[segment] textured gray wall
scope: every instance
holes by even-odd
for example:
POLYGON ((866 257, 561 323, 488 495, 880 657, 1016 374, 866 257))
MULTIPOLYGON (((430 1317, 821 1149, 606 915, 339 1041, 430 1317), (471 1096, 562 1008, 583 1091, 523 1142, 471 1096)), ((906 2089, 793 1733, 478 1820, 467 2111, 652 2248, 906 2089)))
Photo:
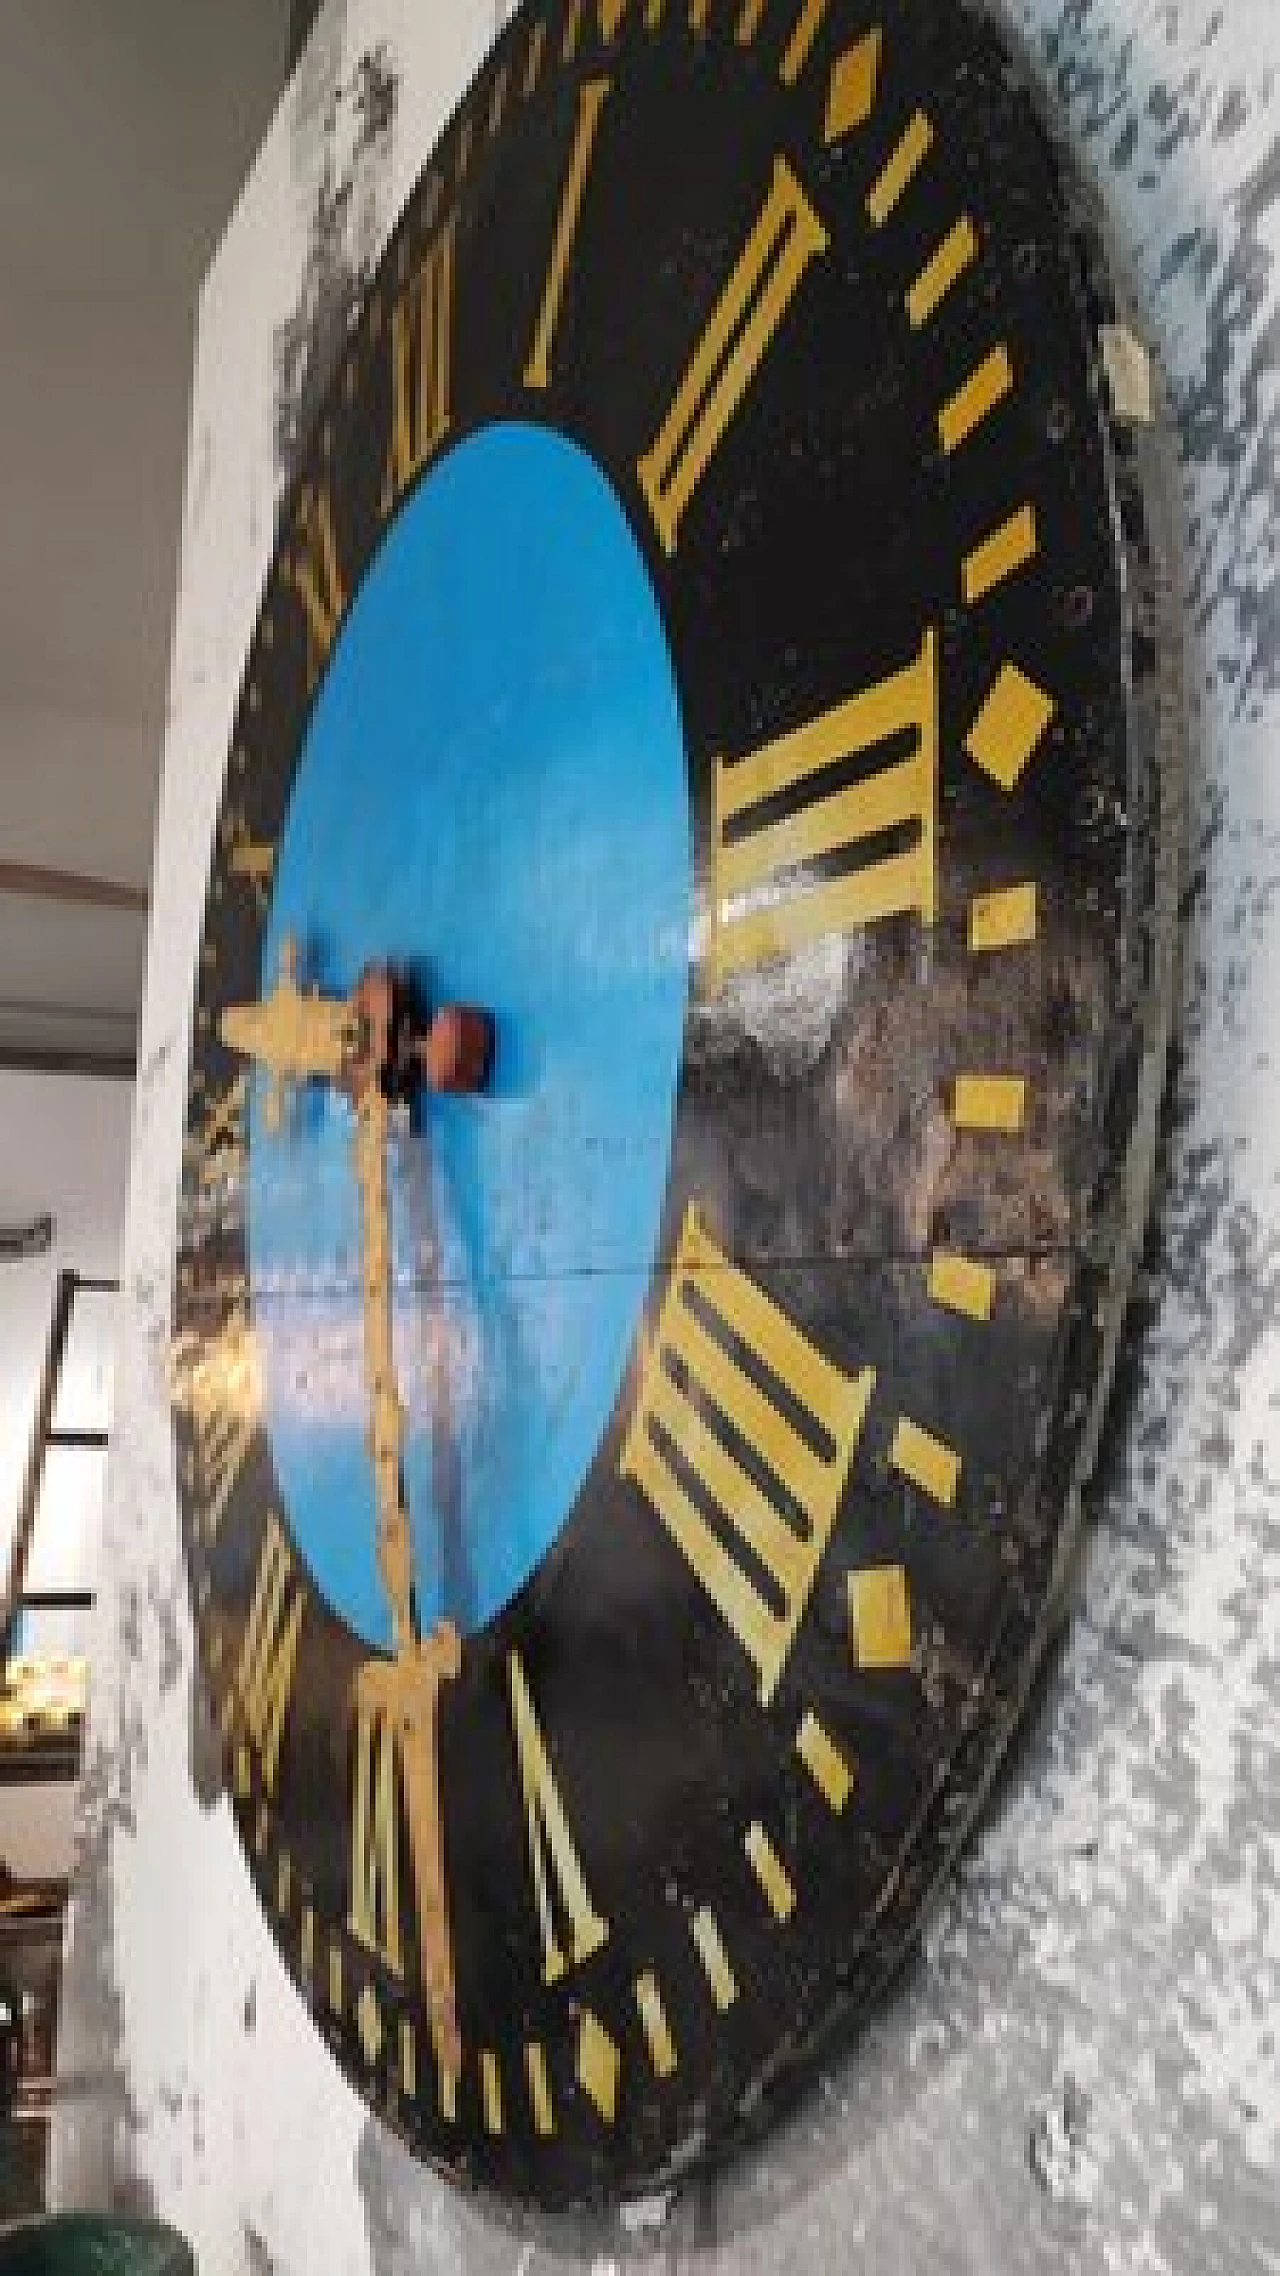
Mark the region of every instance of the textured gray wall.
POLYGON ((1273 2271, 1280 2267, 1280 1266, 1280 682, 1275 451, 1280 411, 1280 14, 1272 0, 1020 0, 1009 12, 1068 137, 1100 188, 1173 400, 1194 815, 1182 1023, 1161 1216, 1127 1350, 1075 1608, 1013 1763, 898 1992, 856 2051, 826 2075, 791 2125, 737 2171, 597 2234, 518 2237, 419 2169, 350 2096, 302 2017, 250 1898, 225 1807, 210 1805, 177 1540, 162 1369, 190 959, 220 760, 287 442, 281 409, 316 382, 343 306, 388 224, 433 125, 491 28, 489 6, 454 7, 444 28, 412 0, 331 0, 205 295, 128 1243, 129 1302, 108 1520, 115 1591, 104 1607, 85 1803, 85 1865, 70 1954, 63 2067, 82 2084, 63 2101, 55 2179, 64 2197, 114 2190, 148 2197, 197 2239, 209 2271, 445 2270, 529 2276, 632 2259, 647 2269, 811 2275, 856 2263, 902 2272, 1273 2271), (393 91, 376 133, 361 125, 349 92, 372 55, 393 91), (326 167, 352 183, 335 239, 319 227, 326 167), (234 323, 241 346, 232 400, 222 348, 234 323), (242 350, 250 307, 260 362, 242 350))

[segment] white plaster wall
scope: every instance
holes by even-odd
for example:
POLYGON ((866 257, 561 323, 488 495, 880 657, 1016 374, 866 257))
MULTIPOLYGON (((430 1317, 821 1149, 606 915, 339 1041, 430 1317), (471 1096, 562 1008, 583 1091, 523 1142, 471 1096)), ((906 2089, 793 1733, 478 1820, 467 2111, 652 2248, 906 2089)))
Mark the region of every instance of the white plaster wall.
POLYGON ((128 2183, 186 2229, 211 2275, 446 2269, 538 2276, 629 2255, 650 2268, 811 2276, 859 2264, 896 2271, 1274 2271, 1280 2264, 1280 1547, 1277 1296, 1280 1282, 1280 622, 1274 453, 1280 418, 1280 11, 1265 0, 1010 0, 1037 70, 1106 202, 1173 392, 1195 812, 1182 1067, 1161 1240, 1152 1248, 1150 1311, 1130 1338, 1122 1442, 1097 1511, 1081 1603, 1016 1772, 930 1930, 924 1954, 874 2028, 770 2147, 727 2181, 551 2250, 500 2228, 411 2162, 355 2100, 312 2032, 259 1917, 224 1804, 204 1805, 163 1375, 191 970, 210 832, 241 656, 268 553, 278 484, 270 342, 309 291, 307 226, 329 108, 331 154, 354 167, 353 256, 377 247, 436 127, 492 29, 488 0, 430 11, 411 0, 330 0, 211 274, 203 301, 127 1252, 128 1283, 107 1516, 112 1589, 97 1630, 98 1684, 86 1785, 86 1873, 71 1947, 65 2060, 99 2066, 113 2088, 106 2121, 73 2107, 56 2143, 55 2187, 66 2198, 128 2183), (383 44, 401 90, 388 147, 353 159, 347 90, 357 58, 383 44))

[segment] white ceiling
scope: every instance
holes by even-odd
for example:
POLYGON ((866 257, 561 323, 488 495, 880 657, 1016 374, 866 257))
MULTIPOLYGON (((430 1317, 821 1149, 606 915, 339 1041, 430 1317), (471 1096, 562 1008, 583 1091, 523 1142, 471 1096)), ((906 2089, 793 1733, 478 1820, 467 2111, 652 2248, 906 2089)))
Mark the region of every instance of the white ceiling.
POLYGON ((145 918, 141 910, 91 906, 14 891, 14 866, 67 873, 145 891, 149 882, 180 516, 196 295, 205 268, 286 78, 290 0, 0 0, 0 612, 0 1062, 84 1055, 131 1059, 142 980, 145 918))

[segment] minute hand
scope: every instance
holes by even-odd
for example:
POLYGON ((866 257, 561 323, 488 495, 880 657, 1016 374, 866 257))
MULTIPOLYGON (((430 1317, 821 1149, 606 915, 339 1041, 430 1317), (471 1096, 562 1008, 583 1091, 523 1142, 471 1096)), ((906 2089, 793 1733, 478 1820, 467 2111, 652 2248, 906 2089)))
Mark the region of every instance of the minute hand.
POLYGON ((388 1153, 389 1105, 375 1082, 362 1089, 356 1105, 354 1155, 361 1201, 366 1375, 370 1401, 370 1447, 375 1479, 378 1566, 392 1608, 394 1658, 366 1662, 357 1679, 358 1700, 368 1716, 390 1720, 401 1767, 414 1875, 422 1978, 442 2067, 456 2075, 460 2061, 452 1941, 444 1863, 437 1742, 437 1709, 440 1684, 459 1675, 462 1644, 453 1623, 441 1620, 426 1638, 417 1635, 412 1600, 413 1564, 412 1538, 402 1493, 404 1410, 396 1383, 392 1351, 388 1153))
POLYGON ((396 1381, 392 1348, 392 1311, 388 1161, 389 1105, 376 1083, 366 1086, 356 1106, 354 1153, 362 1220, 362 1242, 365 1370, 370 1403, 369 1449, 374 1468, 379 1569, 390 1601, 396 1656, 401 1656, 413 1645, 411 1536, 401 1491, 405 1412, 396 1381))

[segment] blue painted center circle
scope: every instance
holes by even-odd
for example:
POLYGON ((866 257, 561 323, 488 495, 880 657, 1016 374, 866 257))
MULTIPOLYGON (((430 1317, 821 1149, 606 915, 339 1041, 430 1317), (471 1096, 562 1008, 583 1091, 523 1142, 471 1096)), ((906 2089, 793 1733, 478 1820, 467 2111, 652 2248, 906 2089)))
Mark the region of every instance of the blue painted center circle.
MULTIPOLYGON (((402 510, 354 603, 310 721, 278 850, 261 986, 272 987, 286 935, 297 944, 301 977, 345 994, 372 961, 410 967, 434 1003, 473 1002, 495 1015, 498 1056, 486 1095, 423 1098, 390 1145, 394 1362, 406 1414, 404 1476, 422 1621, 447 1613, 468 1631, 491 1619, 536 1568, 570 1512, 617 1398, 653 1265, 668 1169, 686 1002, 691 862, 685 748, 661 616, 640 554, 611 488, 584 452, 544 430, 513 424, 483 429, 441 462, 402 510)), ((302 1094, 273 1133, 257 1077, 251 1095, 250 1260, 273 1460, 298 1547, 328 1603, 371 1645, 390 1643, 390 1620, 377 1570, 352 1107, 321 1086, 302 1094)))

